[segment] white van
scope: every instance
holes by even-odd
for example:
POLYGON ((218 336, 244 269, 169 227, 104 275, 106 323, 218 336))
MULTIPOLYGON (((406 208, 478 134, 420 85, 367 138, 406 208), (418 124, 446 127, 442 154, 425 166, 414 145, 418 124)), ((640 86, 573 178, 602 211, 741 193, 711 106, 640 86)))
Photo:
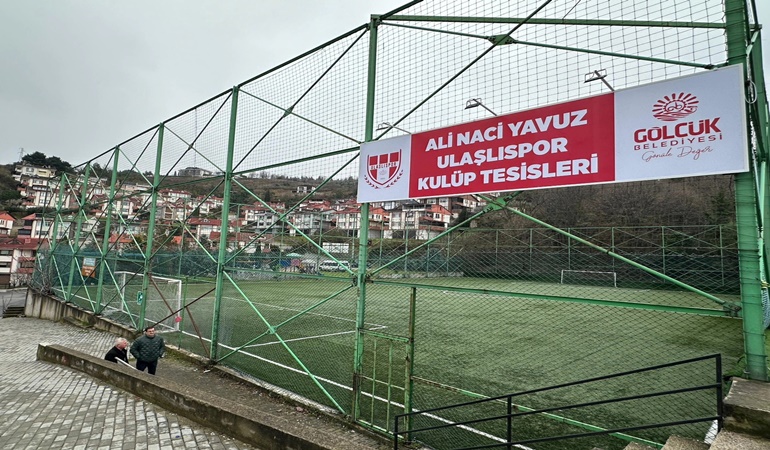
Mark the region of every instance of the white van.
POLYGON ((319 265, 319 271, 345 271, 350 269, 350 265, 348 261, 343 260, 338 263, 332 260, 323 260, 319 265))

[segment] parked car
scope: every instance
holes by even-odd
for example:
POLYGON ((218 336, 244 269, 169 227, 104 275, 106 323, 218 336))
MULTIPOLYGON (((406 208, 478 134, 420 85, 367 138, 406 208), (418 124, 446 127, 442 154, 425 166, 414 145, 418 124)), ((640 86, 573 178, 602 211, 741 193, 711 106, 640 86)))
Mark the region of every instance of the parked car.
POLYGON ((337 262, 332 260, 323 260, 319 265, 319 271, 345 271, 350 269, 351 267, 348 261, 341 261, 337 262))

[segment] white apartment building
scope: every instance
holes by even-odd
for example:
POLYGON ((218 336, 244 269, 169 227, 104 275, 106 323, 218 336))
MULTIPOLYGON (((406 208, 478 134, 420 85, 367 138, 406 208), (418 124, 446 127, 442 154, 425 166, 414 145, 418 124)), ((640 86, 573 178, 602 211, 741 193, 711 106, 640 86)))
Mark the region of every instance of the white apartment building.
POLYGON ((0 237, 10 236, 13 226, 15 219, 9 214, 5 212, 0 212, 0 237))
POLYGON ((18 189, 22 197, 26 200, 24 204, 27 208, 38 207, 53 207, 58 200, 56 194, 52 188, 49 182, 56 176, 56 171, 49 167, 45 167, 35 166, 23 161, 15 166, 13 177, 19 184, 18 189))
POLYGON ((25 237, 9 238, 0 238, 0 286, 20 286, 26 284, 30 279, 34 269, 35 261, 37 250, 43 240, 25 237))

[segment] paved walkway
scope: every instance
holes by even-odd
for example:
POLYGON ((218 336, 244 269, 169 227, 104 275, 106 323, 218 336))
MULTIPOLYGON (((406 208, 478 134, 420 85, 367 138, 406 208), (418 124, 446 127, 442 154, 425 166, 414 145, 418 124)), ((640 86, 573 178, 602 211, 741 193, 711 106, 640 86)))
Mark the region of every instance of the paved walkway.
POLYGON ((0 449, 156 449, 255 449, 250 446, 164 410, 139 398, 100 382, 80 372, 36 360, 37 344, 43 342, 58 344, 100 357, 113 345, 114 336, 100 331, 79 329, 69 325, 31 318, 0 318, 0 449))

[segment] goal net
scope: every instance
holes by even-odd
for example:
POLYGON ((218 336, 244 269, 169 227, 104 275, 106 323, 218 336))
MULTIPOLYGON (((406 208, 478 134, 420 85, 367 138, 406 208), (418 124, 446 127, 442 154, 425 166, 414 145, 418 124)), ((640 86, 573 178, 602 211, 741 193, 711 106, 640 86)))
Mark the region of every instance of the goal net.
POLYGON ((561 272, 560 283, 563 284, 584 285, 595 286, 617 287, 617 273, 613 271, 599 271, 577 270, 571 270, 563 269, 561 272))
POLYGON ((145 325, 155 325, 158 331, 179 331, 179 323, 176 319, 180 313, 171 315, 182 308, 182 280, 154 275, 148 275, 148 283, 146 292, 142 290, 145 278, 143 273, 116 271, 114 275, 119 295, 118 304, 113 304, 105 308, 105 315, 122 322, 137 323, 140 316, 142 305, 145 304, 145 325))

